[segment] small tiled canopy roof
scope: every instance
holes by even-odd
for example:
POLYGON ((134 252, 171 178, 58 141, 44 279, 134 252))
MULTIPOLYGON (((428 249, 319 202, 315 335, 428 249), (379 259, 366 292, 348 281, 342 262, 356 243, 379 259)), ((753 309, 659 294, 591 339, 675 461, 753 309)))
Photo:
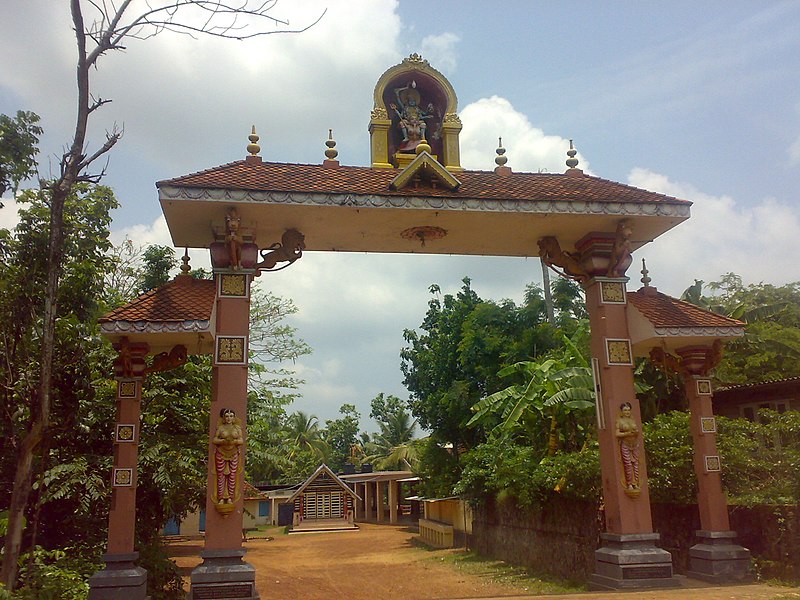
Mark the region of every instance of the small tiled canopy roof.
POLYGON ((125 336, 132 342, 145 342, 149 344, 152 353, 168 350, 176 344, 186 345, 189 353, 209 353, 212 339, 215 292, 215 282, 211 280, 197 279, 187 275, 180 275, 171 281, 142 295, 125 305, 110 312, 99 319, 101 333, 115 341, 125 336))
POLYGON ((538 256, 538 239, 555 235, 566 249, 592 231, 614 232, 620 220, 627 219, 634 233, 631 243, 634 250, 689 218, 691 202, 584 174, 576 169, 563 174, 480 171, 455 171, 450 186, 439 177, 425 176, 425 169, 414 171, 414 165, 424 158, 429 166, 445 168, 432 157, 423 152, 405 169, 267 162, 256 156, 180 177, 158 182, 159 197, 174 244, 178 247, 208 248, 224 228, 226 212, 235 207, 243 228, 249 229, 262 249, 278 241, 287 229, 296 229, 305 235, 305 248, 310 251, 373 252, 513 256, 538 256), (438 231, 437 236, 421 240, 410 232, 423 229, 438 231))
POLYGON ((628 301, 638 309, 656 328, 682 328, 703 327, 722 328, 733 327, 744 327, 745 323, 701 308, 697 306, 656 291, 651 293, 641 290, 628 292, 628 301))
POLYGON ((636 291, 626 292, 629 305, 628 322, 631 341, 635 355, 646 356, 652 348, 658 346, 671 351, 677 348, 694 345, 710 345, 715 339, 739 337, 744 334, 745 323, 732 318, 717 314, 659 292, 654 287, 646 287, 636 291))

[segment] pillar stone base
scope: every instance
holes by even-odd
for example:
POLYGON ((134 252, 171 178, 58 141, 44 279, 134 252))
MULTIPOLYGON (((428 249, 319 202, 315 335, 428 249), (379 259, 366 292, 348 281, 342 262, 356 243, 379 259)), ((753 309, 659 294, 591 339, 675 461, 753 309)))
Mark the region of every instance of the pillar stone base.
POLYGON ((140 557, 138 552, 120 554, 104 554, 101 559, 106 563, 106 567, 92 575, 89 580, 89 600, 113 600, 121 598, 128 600, 147 600, 147 571, 133 563, 140 557))
POLYGON ((188 600, 203 600, 207 599, 222 600, 234 599, 239 600, 259 600, 260 598, 255 586, 255 570, 253 566, 243 561, 245 549, 229 550, 201 551, 203 562, 191 572, 191 582, 188 600))
POLYGON ((733 531, 708 531, 700 530, 695 532, 698 543, 689 550, 690 562, 690 568, 686 575, 690 577, 714 583, 723 583, 747 581, 752 579, 751 568, 751 556, 749 550, 735 543, 737 533, 733 531))
POLYGON ((678 587, 680 582, 673 575, 671 554, 655 545, 660 536, 656 533, 636 534, 618 534, 602 533, 601 537, 603 546, 595 551, 595 571, 590 577, 589 589, 594 590, 629 590, 678 587))

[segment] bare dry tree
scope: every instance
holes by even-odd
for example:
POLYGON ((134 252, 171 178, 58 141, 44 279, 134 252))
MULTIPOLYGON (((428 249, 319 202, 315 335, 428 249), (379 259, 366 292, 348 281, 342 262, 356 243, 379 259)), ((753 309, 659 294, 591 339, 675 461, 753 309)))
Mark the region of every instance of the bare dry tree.
POLYGON ((108 52, 125 49, 126 39, 146 39, 168 31, 195 37, 203 35, 236 40, 242 40, 278 33, 299 33, 315 25, 324 16, 324 11, 312 22, 293 30, 287 21, 272 15, 278 0, 170 0, 163 2, 152 0, 69 0, 78 54, 76 79, 78 93, 74 136, 59 162, 59 176, 47 185, 50 204, 50 221, 47 280, 44 301, 40 356, 41 371, 37 393, 31 401, 31 423, 20 445, 10 505, 0 581, 10 591, 15 587, 26 510, 32 488, 34 459, 49 426, 58 288, 65 241, 64 222, 64 205, 77 183, 98 183, 105 174, 105 166, 92 173, 89 169, 110 151, 122 136, 122 130, 115 127, 106 133, 104 142, 94 152, 86 149, 86 140, 90 116, 111 100, 92 96, 89 76, 101 57, 108 52))

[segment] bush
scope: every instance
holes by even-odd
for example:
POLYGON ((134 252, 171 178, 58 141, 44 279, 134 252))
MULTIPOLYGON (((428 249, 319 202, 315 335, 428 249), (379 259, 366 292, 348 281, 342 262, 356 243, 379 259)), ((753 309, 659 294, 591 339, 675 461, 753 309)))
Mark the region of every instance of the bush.
POLYGON ((666 503, 691 504, 696 501, 697 491, 697 482, 693 466, 693 448, 689 425, 689 413, 674 411, 668 413, 657 415, 651 422, 643 424, 644 445, 646 454, 649 492, 652 501, 666 503))
POLYGON ((751 422, 741 419, 717 418, 718 436, 718 448, 722 463, 723 484, 732 503, 745 505, 766 504, 800 504, 800 412, 790 411, 783 414, 762 409, 758 414, 759 422, 751 422))
POLYGON ((91 574, 102 567, 90 558, 93 553, 88 549, 71 548, 47 550, 38 546, 31 552, 21 555, 19 563, 19 583, 13 597, 22 600, 82 600, 87 597, 89 590, 88 580, 91 574))
POLYGON ((522 507, 543 503, 556 492, 566 497, 580 499, 599 500, 601 492, 601 479, 597 443, 589 444, 580 452, 557 454, 553 456, 542 456, 542 452, 531 447, 517 445, 507 437, 493 438, 469 451, 464 457, 464 464, 461 479, 456 487, 456 492, 467 497, 475 503, 481 503, 489 497, 513 496, 522 507))

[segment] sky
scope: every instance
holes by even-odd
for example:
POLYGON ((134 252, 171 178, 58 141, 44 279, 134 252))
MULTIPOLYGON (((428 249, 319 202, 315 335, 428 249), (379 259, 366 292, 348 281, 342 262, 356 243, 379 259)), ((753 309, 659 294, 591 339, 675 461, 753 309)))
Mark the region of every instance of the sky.
MULTIPOLYGON (((492 170, 500 135, 512 170, 563 172, 569 138, 574 140, 581 168, 597 176, 692 201, 692 218, 636 252, 629 289, 639 288, 640 258, 646 258, 652 284, 676 297, 696 279, 713 282, 732 270, 749 283, 783 284, 800 280, 796 243, 800 213, 800 3, 726 0, 651 2, 630 1, 600 2, 357 0, 281 0, 272 12, 298 30, 323 15, 317 24, 301 34, 276 33, 241 42, 164 33, 149 39, 130 39, 125 50, 102 57, 91 79, 94 96, 114 100, 92 115, 90 150, 116 124, 125 134, 109 156, 104 183, 113 187, 121 204, 111 225, 116 243, 130 237, 136 244, 172 244, 158 204, 155 182, 242 159, 251 125, 257 126, 264 161, 321 163, 329 127, 333 132, 342 165, 369 164, 368 124, 374 86, 383 72, 416 51, 451 81, 460 101, 462 166, 472 169, 492 170)), ((262 275, 257 282, 277 295, 291 298, 300 310, 290 321, 315 352, 296 361, 303 397, 290 407, 332 420, 344 402, 358 406, 365 430, 377 429, 368 419, 370 400, 381 392, 407 398, 400 368, 403 329, 419 327, 426 311, 431 283, 453 294, 467 275, 481 298, 521 300, 526 284, 542 282, 539 259, 308 253, 286 271, 262 275)), ((0 0, 0 114, 32 109, 42 117, 40 174, 51 175, 75 125, 75 45, 67 0, 0 0)), ((8 194, 0 211, 0 228, 15 225, 15 205, 8 194)), ((206 251, 192 250, 192 266, 209 265, 206 251)))

